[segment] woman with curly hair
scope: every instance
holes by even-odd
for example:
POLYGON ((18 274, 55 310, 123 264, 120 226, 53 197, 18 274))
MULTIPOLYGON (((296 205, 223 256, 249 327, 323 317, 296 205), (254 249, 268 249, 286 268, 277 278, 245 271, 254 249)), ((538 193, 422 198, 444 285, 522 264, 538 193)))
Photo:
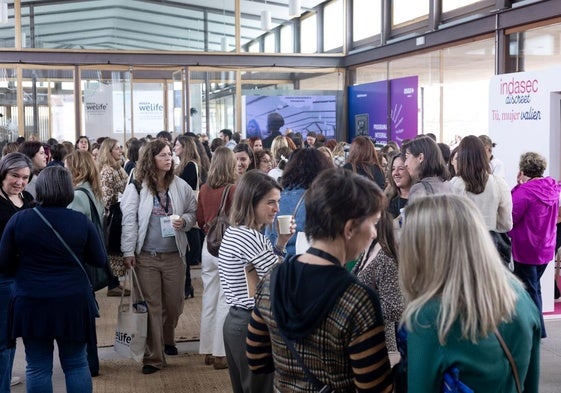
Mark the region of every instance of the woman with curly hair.
POLYGON ((148 308, 148 333, 142 371, 145 374, 151 374, 160 370, 166 364, 164 354, 177 355, 174 332, 183 309, 187 242, 186 232, 195 225, 197 203, 193 190, 185 181, 175 175, 170 145, 160 140, 156 140, 144 146, 135 173, 135 181, 128 184, 121 202, 121 208, 123 213, 121 246, 126 268, 135 268, 148 308), (175 214, 178 218, 172 219, 175 214))
POLYGON ((275 165, 271 152, 267 149, 262 149, 254 152, 256 169, 268 174, 272 170, 275 165))
POLYGON ((519 165, 519 172, 517 178, 517 184, 512 190, 512 210, 513 228, 509 233, 512 239, 512 254, 514 262, 514 272, 525 284, 526 290, 540 311, 541 321, 541 336, 546 338, 546 332, 542 314, 542 304, 540 279, 544 272, 549 262, 555 259, 556 231, 556 222, 559 209, 559 197, 561 186, 556 180, 548 176, 544 178, 544 174, 547 164, 546 159, 538 153, 530 152, 521 155, 519 165))
MULTIPOLYGON (((305 226, 306 218, 306 212, 304 201, 306 192, 315 178, 323 171, 333 167, 333 163, 322 153, 316 149, 299 149, 294 151, 286 165, 281 181, 282 188, 278 215, 293 215, 297 227, 301 232, 305 226)), ((267 226, 265 233, 273 245, 278 237, 276 218, 273 226, 267 226)), ((288 240, 286 247, 287 255, 295 255, 296 251, 296 245, 297 235, 288 240)))

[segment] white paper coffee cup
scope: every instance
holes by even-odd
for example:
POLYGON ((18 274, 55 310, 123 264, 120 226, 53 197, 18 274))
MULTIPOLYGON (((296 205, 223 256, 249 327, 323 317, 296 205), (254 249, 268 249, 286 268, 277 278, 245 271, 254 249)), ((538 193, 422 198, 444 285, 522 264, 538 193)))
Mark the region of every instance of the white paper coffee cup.
POLYGON ((291 215, 278 215, 277 218, 279 225, 279 234, 291 234, 290 229, 291 225, 292 217, 291 215))
POLYGON ((170 223, 172 226, 173 228, 173 225, 174 221, 178 220, 182 217, 176 214, 174 214, 170 216, 170 223))

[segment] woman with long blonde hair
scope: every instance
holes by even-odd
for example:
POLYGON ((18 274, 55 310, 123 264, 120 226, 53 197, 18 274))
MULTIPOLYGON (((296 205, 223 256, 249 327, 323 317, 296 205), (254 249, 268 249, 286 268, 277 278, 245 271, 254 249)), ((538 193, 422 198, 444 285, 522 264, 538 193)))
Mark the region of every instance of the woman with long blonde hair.
POLYGON ((407 205, 401 236, 399 258, 399 271, 401 284, 407 303, 402 319, 407 331, 407 378, 409 386, 415 386, 415 391, 432 392, 441 391, 444 371, 454 367, 458 369, 460 380, 474 391, 516 392, 515 379, 496 332, 500 332, 514 359, 524 392, 538 392, 539 374, 540 317, 536 308, 520 282, 502 263, 481 215, 474 203, 462 196, 447 194, 416 198, 407 205))

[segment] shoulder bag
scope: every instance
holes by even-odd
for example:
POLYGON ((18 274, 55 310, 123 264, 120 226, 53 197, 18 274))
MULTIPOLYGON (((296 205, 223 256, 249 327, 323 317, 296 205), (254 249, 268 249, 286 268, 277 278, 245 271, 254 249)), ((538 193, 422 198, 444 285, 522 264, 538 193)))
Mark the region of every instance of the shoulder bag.
MULTIPOLYGON (((108 281, 110 273, 110 269, 108 263, 108 259, 107 257, 105 266, 101 267, 96 267, 88 265, 83 265, 83 266, 87 273, 94 291, 97 291, 104 288, 108 285, 108 281)), ((89 201, 91 219, 103 242, 103 227, 97 209, 93 200, 90 196, 90 194, 84 187, 79 187, 75 189, 84 193, 87 197, 89 201)))
POLYGON ((91 299, 93 300, 93 304, 95 308, 95 318, 100 316, 99 312, 99 308, 97 303, 93 295, 94 292, 90 278, 82 263, 77 256, 68 245, 61 236, 54 228, 51 224, 41 212, 35 206, 33 209, 45 223, 53 232, 70 254, 71 254, 73 258, 80 267, 84 273, 87 279, 91 289, 92 290, 91 295, 91 299))
POLYGON ((217 216, 206 225, 207 231, 206 235, 207 249, 211 255, 218 257, 218 253, 223 236, 229 226, 229 218, 225 213, 226 203, 231 185, 227 185, 223 191, 217 216))
POLYGON ((516 364, 500 332, 496 329, 494 333, 496 336, 506 356, 509 361, 511 367, 511 371, 515 380, 517 391, 518 393, 522 393, 522 388, 516 364))

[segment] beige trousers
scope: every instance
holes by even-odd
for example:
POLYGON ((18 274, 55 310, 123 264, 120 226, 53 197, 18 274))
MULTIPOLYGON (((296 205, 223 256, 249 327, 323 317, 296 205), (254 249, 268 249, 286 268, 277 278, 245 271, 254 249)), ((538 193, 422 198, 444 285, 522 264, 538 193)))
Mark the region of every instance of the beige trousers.
POLYGON ((165 366, 164 345, 175 345, 175 329, 184 306, 185 264, 179 253, 159 253, 155 255, 143 251, 136 259, 136 271, 141 289, 147 303, 148 311, 148 323, 146 347, 142 364, 161 368, 165 366))

